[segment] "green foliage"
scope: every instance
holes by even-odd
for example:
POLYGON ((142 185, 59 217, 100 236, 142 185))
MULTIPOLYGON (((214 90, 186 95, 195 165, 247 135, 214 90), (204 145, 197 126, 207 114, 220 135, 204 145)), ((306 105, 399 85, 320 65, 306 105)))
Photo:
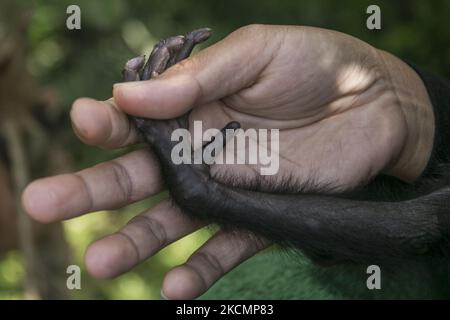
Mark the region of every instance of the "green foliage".
POLYGON ((422 261, 409 261, 394 267, 381 266, 381 290, 368 290, 366 284, 368 276, 366 266, 350 265, 342 265, 323 267, 313 264, 305 258, 290 254, 281 255, 277 253, 260 255, 246 262, 231 272, 200 298, 205 299, 344 299, 450 299, 450 289, 448 275, 448 265, 446 260, 422 261))
MULTIPOLYGON (((105 99, 110 97, 113 83, 120 81, 120 72, 124 61, 137 54, 147 54, 157 39, 203 26, 212 27, 214 35, 207 45, 219 40, 240 26, 253 23, 308 25, 333 29, 350 34, 411 62, 450 78, 450 29, 447 24, 450 13, 450 1, 425 1, 421 0, 377 1, 382 11, 382 31, 370 31, 365 27, 366 9, 373 1, 341 0, 286 0, 282 1, 264 0, 251 1, 235 0, 164 0, 144 1, 106 0, 96 1, 49 0, 36 2, 30 9, 28 1, 17 1, 24 7, 33 11, 28 34, 28 68, 37 78, 43 87, 52 87, 59 93, 61 106, 68 113, 71 103, 77 98, 83 96, 105 99), (65 27, 66 9, 69 4, 79 4, 82 14, 82 30, 70 31, 65 27)), ((163 275, 170 267, 183 262, 191 251, 207 238, 207 233, 200 232, 171 246, 132 271, 112 281, 98 281, 83 273, 83 290, 74 293, 75 298, 158 298, 163 275)), ((73 262, 82 265, 84 251, 89 243, 98 238, 116 230, 134 215, 152 205, 158 199, 151 199, 114 213, 99 212, 64 223, 68 239, 73 249, 73 262)), ((19 255, 13 252, 0 262, 0 298, 20 298, 20 280, 23 276, 19 255)), ((83 145, 72 136, 67 148, 72 151, 79 169, 121 154, 128 150, 107 152, 83 145)), ((71 131, 67 121, 66 130, 71 131)))
POLYGON ((18 299, 22 297, 21 284, 24 277, 24 269, 22 263, 21 258, 19 253, 15 251, 9 253, 0 260, 0 299, 18 299))

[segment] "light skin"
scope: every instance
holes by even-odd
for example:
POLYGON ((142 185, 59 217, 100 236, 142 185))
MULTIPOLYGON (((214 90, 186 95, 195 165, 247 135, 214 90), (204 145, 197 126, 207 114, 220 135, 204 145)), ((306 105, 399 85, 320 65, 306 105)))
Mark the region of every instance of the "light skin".
MULTIPOLYGON (((192 109, 190 120, 202 120, 205 129, 209 127, 220 128, 231 120, 239 121, 244 128, 280 128, 280 172, 275 176, 262 177, 261 189, 289 175, 298 187, 311 180, 332 190, 344 191, 366 183, 377 174, 385 173, 411 183, 422 173, 431 152, 434 129, 434 120, 430 101, 423 84, 415 72, 402 61, 355 38, 333 31, 308 27, 251 25, 237 30, 221 41, 169 69, 154 80, 114 85, 112 99, 105 102, 82 97, 73 103, 71 114, 74 130, 83 143, 109 149, 118 148, 139 142, 139 136, 125 114, 161 119, 175 118, 192 109)), ((151 150, 138 150, 116 159, 78 172, 37 180, 27 187, 23 195, 23 206, 32 217, 43 222, 59 221, 98 210, 115 209, 159 193, 164 187, 159 165, 151 150)), ((93 243, 86 252, 85 260, 88 271, 97 278, 110 278, 124 273, 172 242, 202 227, 202 223, 190 219, 168 200, 140 214, 121 230, 93 243)), ((165 276, 162 292, 169 299, 190 299, 199 296, 231 269, 269 245, 265 240, 258 241, 238 234, 219 231, 191 256, 186 263, 171 270, 165 276)), ((258 172, 253 167, 244 165, 213 165, 210 171, 218 181, 236 177, 243 186, 255 179, 258 172)))

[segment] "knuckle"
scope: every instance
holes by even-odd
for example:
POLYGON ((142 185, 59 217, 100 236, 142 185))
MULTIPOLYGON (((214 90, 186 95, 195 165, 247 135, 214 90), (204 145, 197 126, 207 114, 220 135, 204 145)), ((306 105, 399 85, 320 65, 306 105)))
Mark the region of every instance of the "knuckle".
POLYGON ((111 163, 111 167, 114 177, 115 182, 119 189, 120 194, 124 197, 124 201, 128 202, 133 200, 133 183, 130 175, 128 171, 121 163, 114 159, 111 163))
MULTIPOLYGON (((79 173, 75 173, 74 176, 82 185, 84 190, 85 190, 87 201, 87 206, 86 211, 91 211, 95 208, 96 208, 95 198, 93 192, 93 191, 90 185, 83 174, 79 173)), ((61 207, 64 205, 61 203, 56 205, 58 206, 56 207, 61 207)))
POLYGON ((198 68, 199 62, 199 58, 195 56, 191 57, 183 60, 170 67, 167 71, 162 74, 161 77, 164 77, 169 76, 173 73, 174 74, 186 73, 191 74, 195 74, 195 70, 199 69, 198 68))
POLYGON ((224 267, 222 265, 218 257, 213 254, 205 252, 198 252, 198 253, 191 257, 188 261, 188 263, 200 264, 201 265, 210 271, 210 273, 214 274, 218 277, 225 273, 224 267))
POLYGON ((250 35, 257 35, 262 33, 266 31, 267 28, 268 27, 262 24, 250 24, 237 29, 237 32, 241 34, 250 35))
MULTIPOLYGON (((134 254, 135 258, 135 262, 132 264, 135 264, 142 260, 138 244, 134 238, 127 233, 123 231, 118 231, 116 234, 120 236, 132 247, 134 254)), ((125 248, 123 247, 122 246, 123 254, 125 254, 125 248)))
POLYGON ((148 234, 156 240, 158 248, 164 246, 168 241, 167 234, 165 229, 163 225, 158 221, 150 217, 143 215, 139 215, 130 220, 128 224, 135 224, 145 229, 148 234))

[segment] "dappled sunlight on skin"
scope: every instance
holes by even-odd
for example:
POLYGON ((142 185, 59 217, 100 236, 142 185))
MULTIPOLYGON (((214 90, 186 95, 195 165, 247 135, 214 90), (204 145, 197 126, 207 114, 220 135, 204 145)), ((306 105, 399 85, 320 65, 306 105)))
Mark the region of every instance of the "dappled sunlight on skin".
MULTIPOLYGON (((314 181, 317 187, 337 191, 344 191, 366 183, 376 174, 383 171, 407 180, 421 172, 427 160, 426 155, 410 173, 405 163, 400 170, 391 170, 397 159, 409 157, 397 153, 408 137, 406 123, 412 127, 417 119, 406 119, 394 89, 394 84, 376 49, 356 39, 334 31, 326 30, 321 34, 313 34, 291 39, 285 36, 283 40, 284 47, 292 46, 297 48, 307 44, 309 48, 298 57, 298 63, 294 64, 281 53, 266 66, 259 81, 238 93, 194 109, 190 116, 190 123, 199 119, 203 120, 204 130, 222 127, 227 121, 238 120, 243 128, 280 128, 280 169, 278 177, 256 175, 259 165, 247 165, 214 164, 211 169, 217 180, 239 186, 252 186, 263 183, 262 190, 269 190, 286 179, 294 184, 292 190, 299 190, 309 182, 314 181), (336 50, 341 47, 350 48, 358 44, 360 48, 349 52, 336 50), (366 147, 356 153, 352 149, 354 145, 361 145, 366 147), (368 159, 375 159, 371 167, 364 167, 368 159), (313 37, 324 41, 314 41, 313 37), (302 85, 297 84, 304 78, 302 85), (360 110, 350 111, 355 108, 360 110)), ((432 139, 427 132, 419 148, 424 149, 432 139)), ((396 67, 398 74, 409 73, 405 64, 396 67)), ((407 86, 402 86, 398 89, 411 95, 415 90, 407 86)), ((428 124, 431 112, 428 107, 425 118, 428 124)), ((426 94, 416 99, 426 103, 426 94)), ((298 27, 298 30, 314 30, 314 28, 298 27)), ((422 154, 429 154, 430 150, 422 150, 422 154)), ((413 103, 408 108, 416 108, 413 103)))
POLYGON ((336 74, 336 78, 337 90, 342 93, 358 93, 368 89, 375 81, 380 80, 384 80, 379 70, 375 68, 371 69, 370 66, 364 66, 360 64, 355 63, 351 63, 342 67, 336 74))
MULTIPOLYGON (((376 162, 382 166, 370 168, 371 172, 362 172, 366 160, 374 156, 382 157, 389 153, 389 148, 396 148, 394 137, 401 128, 390 128, 394 120, 385 123, 384 119, 388 119, 385 111, 394 112, 393 119, 395 119, 395 107, 390 108, 389 94, 386 99, 386 107, 366 104, 363 109, 355 110, 342 115, 334 115, 312 125, 293 129, 284 129, 280 131, 280 173, 273 176, 259 176, 261 165, 214 164, 211 168, 212 175, 218 180, 238 186, 255 186, 254 180, 261 185, 258 189, 269 191, 274 189, 281 190, 276 186, 281 185, 287 186, 282 181, 289 181, 289 188, 293 193, 299 190, 308 191, 303 188, 311 182, 317 187, 335 191, 343 191, 365 182, 380 171, 387 160, 381 158, 376 162), (355 153, 352 148, 356 145, 365 146, 355 153), (373 150, 387 150, 379 153, 373 155, 373 150), (347 161, 338 161, 341 154, 347 161), (366 177, 364 181, 358 180, 358 177, 366 177), (348 131, 353 133, 346 137, 348 131), (313 154, 309 150, 316 150, 313 154), (315 153, 320 152, 320 156, 315 153)), ((233 156, 228 155, 229 150, 225 149, 225 157, 234 158, 238 155, 247 156, 250 152, 248 143, 244 149, 238 147, 233 156)), ((334 104, 330 104, 327 112, 336 113, 341 106, 339 100, 334 104)), ((258 127, 264 127, 264 120, 258 122, 258 127)), ((206 128, 215 126, 206 121, 206 128)), ((269 144, 268 152, 273 152, 269 144)), ((218 157, 223 157, 221 152, 218 157)), ((398 139, 399 144, 403 141, 398 139)), ((349 109, 347 104, 345 110, 349 109)), ((381 100, 380 96, 376 97, 381 100)))
MULTIPOLYGON (((84 255, 87 247, 94 241, 106 234, 113 233, 126 224, 130 218, 146 207, 146 203, 137 204, 115 212, 101 211, 66 221, 63 223, 67 239, 71 245, 73 254, 70 263, 78 265, 82 268, 83 290, 74 292, 76 298, 89 299, 99 297, 110 299, 160 299, 160 290, 162 283, 162 275, 175 266, 184 263, 194 249, 202 245, 210 235, 211 231, 207 230, 200 230, 168 246, 136 268, 131 272, 116 278, 108 280, 98 280, 90 276, 85 269, 84 255)), ((0 267, 0 279, 2 272, 0 267)))

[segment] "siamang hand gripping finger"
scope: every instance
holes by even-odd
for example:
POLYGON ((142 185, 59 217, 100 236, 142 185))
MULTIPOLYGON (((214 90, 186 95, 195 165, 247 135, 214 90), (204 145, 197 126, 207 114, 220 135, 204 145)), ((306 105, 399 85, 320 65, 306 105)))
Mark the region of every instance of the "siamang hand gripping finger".
MULTIPOLYGON (((229 228, 243 229, 267 238, 277 243, 303 250, 314 257, 324 261, 331 260, 359 262, 371 262, 416 257, 432 251, 440 246, 447 235, 450 225, 449 215, 446 203, 450 198, 450 188, 441 183, 441 188, 423 196, 399 201, 371 201, 352 198, 349 194, 323 195, 302 193, 298 194, 257 192, 228 186, 213 179, 206 164, 175 164, 171 158, 172 147, 177 143, 171 140, 171 134, 176 128, 187 128, 187 115, 171 120, 158 120, 134 118, 139 131, 160 160, 166 184, 175 201, 188 215, 229 228)), ((125 81, 147 80, 159 75, 167 68, 188 57, 195 45, 207 39, 211 31, 206 28, 193 31, 184 36, 173 37, 160 41, 154 48, 144 67, 144 57, 138 57, 128 61, 125 67, 123 75, 125 81)), ((225 128, 238 129, 238 123, 231 122, 225 128)))

